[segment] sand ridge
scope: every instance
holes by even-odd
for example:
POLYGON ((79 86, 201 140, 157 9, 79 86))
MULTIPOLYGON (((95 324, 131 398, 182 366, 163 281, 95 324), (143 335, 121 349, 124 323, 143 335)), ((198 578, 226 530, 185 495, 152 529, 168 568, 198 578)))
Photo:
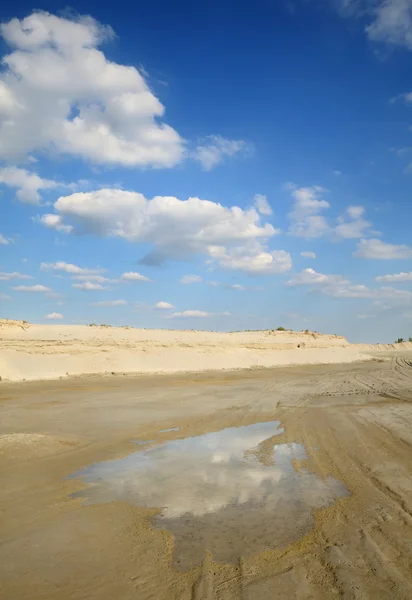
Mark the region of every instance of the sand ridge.
MULTIPOLYGON (((271 330, 261 331, 246 331, 227 333, 211 331, 137 329, 129 327, 121 327, 77 325, 39 325, 1 319, 0 324, 0 378, 11 381, 53 379, 66 376, 87 374, 196 372, 209 370, 238 369, 306 364, 326 364, 350 362, 369 359, 373 353, 394 349, 394 345, 356 345, 348 343, 344 337, 307 331, 296 332, 271 330)), ((396 344, 396 350, 407 349, 412 343, 396 344)))

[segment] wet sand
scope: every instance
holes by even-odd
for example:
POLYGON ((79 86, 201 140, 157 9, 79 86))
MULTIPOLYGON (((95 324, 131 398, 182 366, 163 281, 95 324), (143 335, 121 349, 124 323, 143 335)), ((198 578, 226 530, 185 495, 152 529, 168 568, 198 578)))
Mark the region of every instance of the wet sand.
MULTIPOLYGON (((0 389, 0 510, 3 518, 0 557, 0 597, 8 600, 67 599, 177 600, 216 599, 272 600, 277 599, 410 599, 412 595, 412 352, 401 352, 367 363, 307 366, 234 372, 143 377, 88 377, 46 382, 2 383, 0 389), (310 476, 322 485, 331 480, 341 482, 351 495, 337 496, 323 507, 310 507, 310 519, 296 535, 296 511, 281 502, 275 515, 292 534, 275 547, 270 542, 277 534, 270 505, 266 523, 253 510, 243 513, 245 549, 242 553, 242 527, 225 527, 207 523, 204 513, 190 524, 190 534, 196 542, 202 532, 205 546, 193 562, 193 544, 177 546, 170 523, 161 523, 161 510, 120 497, 101 502, 88 493, 84 478, 71 476, 93 464, 119 460, 138 452, 159 452, 166 444, 234 428, 276 421, 285 430, 250 443, 253 461, 263 470, 272 466, 274 446, 305 449, 293 459, 294 481, 310 476), (251 544, 251 532, 256 525, 259 535, 251 544), (183 568, 177 568, 178 557, 183 561, 183 568)), ((186 465, 178 476, 181 498, 188 498, 194 485, 186 465)), ((159 473, 159 486, 166 476, 159 473)), ((177 532, 181 522, 173 523, 177 532)))

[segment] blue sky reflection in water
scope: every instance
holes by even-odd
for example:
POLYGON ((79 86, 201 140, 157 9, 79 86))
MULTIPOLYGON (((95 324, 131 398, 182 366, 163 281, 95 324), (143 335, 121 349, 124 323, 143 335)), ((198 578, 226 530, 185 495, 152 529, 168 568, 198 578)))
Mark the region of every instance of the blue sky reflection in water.
POLYGON ((312 509, 331 505, 337 497, 349 495, 344 484, 330 477, 321 479, 304 468, 296 470, 292 462, 306 458, 305 449, 301 444, 289 443, 276 444, 276 436, 282 433, 278 420, 219 431, 199 436, 171 441, 132 454, 122 459, 97 463, 74 474, 91 484, 78 494, 88 503, 101 503, 119 500, 146 507, 160 508, 160 514, 154 518, 154 527, 169 530, 175 537, 174 562, 176 568, 187 569, 202 562, 206 550, 210 550, 216 560, 226 562, 266 549, 281 547, 296 540, 309 530, 313 524, 312 509))

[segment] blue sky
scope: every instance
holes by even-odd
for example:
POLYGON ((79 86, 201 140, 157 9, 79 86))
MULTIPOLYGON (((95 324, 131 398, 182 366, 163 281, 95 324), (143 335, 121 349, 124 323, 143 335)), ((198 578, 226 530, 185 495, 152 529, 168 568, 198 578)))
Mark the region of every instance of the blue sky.
POLYGON ((412 0, 347 0, 279 2, 260 0, 254 3, 224 2, 130 5, 83 2, 68 9, 64 3, 43 3, 39 12, 25 2, 2 9, 0 92, 0 191, 4 208, 0 226, 0 296, 2 316, 38 322, 127 324, 139 327, 190 328, 228 330, 286 327, 344 334, 352 341, 385 341, 412 336, 412 217, 410 194, 412 171, 412 0))

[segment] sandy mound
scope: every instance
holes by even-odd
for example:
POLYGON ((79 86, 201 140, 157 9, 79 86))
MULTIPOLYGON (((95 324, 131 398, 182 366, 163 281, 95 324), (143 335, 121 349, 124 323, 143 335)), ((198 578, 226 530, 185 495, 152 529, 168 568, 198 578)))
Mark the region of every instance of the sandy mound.
MULTIPOLYGON (((53 325, 30 325, 23 321, 12 321, 0 320, 0 377, 4 380, 52 379, 69 375, 116 373, 163 373, 265 367, 272 367, 282 365, 351 362, 364 359, 373 351, 373 346, 350 345, 344 337, 307 331, 298 332, 270 330, 226 333, 207 331, 191 331, 137 329, 126 327, 53 325)), ((394 347, 380 346, 381 350, 394 347)))

